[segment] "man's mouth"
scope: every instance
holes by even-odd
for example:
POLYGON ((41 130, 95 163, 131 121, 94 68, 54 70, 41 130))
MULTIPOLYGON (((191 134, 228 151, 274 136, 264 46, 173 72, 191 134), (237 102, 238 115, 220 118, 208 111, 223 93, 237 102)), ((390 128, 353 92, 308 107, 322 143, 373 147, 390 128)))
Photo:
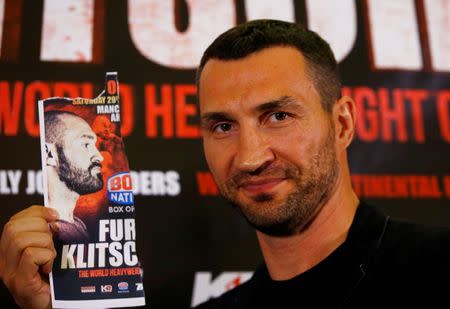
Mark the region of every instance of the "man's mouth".
POLYGON ((102 168, 101 164, 92 164, 89 169, 92 175, 93 174, 97 174, 101 173, 101 168, 102 168))
POLYGON ((257 194, 266 193, 274 189, 274 188, 285 180, 285 178, 260 178, 262 179, 257 179, 242 181, 239 185, 238 187, 251 194, 257 194))

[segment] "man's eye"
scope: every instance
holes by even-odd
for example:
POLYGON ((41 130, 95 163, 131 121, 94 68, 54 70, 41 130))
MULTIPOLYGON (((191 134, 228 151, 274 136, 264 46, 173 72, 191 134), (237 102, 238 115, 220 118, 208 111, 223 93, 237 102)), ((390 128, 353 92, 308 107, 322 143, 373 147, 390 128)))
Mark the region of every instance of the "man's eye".
POLYGON ((216 125, 212 127, 213 132, 222 133, 226 132, 231 130, 232 126, 230 123, 221 123, 216 125))
POLYGON ((285 112, 277 112, 270 115, 270 121, 276 121, 274 122, 282 121, 289 117, 289 115, 285 112))

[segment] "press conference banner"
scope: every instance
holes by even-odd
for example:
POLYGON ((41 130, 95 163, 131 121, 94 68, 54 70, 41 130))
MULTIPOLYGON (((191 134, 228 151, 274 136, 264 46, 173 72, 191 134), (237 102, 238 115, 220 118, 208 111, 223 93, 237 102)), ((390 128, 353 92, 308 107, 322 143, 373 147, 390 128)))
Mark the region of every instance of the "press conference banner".
MULTIPOLYGON (((15 213, 33 204, 44 204, 39 135, 38 101, 49 97, 94 98, 104 88, 104 72, 118 72, 120 80, 120 131, 127 152, 135 206, 136 248, 142 269, 147 306, 155 308, 188 308, 236 286, 249 278, 253 270, 262 260, 253 230, 220 196, 202 152, 195 80, 195 70, 203 51, 218 34, 239 23, 260 18, 272 18, 301 23, 322 35, 330 44, 338 60, 343 81, 343 94, 353 96, 358 110, 355 138, 348 151, 353 185, 359 197, 378 206, 392 216, 429 224, 450 226, 450 11, 450 0, 339 0, 270 1, 266 0, 192 0, 180 1, 132 0, 124 1, 83 0, 0 0, 0 228, 15 213)), ((74 215, 79 216, 89 210, 89 197, 76 205, 74 215)), ((12 307, 13 301, 3 286, 0 303, 12 307)), ((96 288, 107 295, 109 289, 96 288)))

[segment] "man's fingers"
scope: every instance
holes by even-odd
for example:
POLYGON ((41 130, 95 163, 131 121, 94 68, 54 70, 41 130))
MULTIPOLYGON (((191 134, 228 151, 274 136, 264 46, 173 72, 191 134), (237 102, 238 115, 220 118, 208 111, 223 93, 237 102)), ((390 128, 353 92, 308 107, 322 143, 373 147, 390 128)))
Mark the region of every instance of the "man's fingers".
POLYGON ((49 248, 53 248, 53 242, 47 221, 41 217, 18 216, 15 220, 11 220, 6 223, 3 229, 3 232, 1 236, 0 247, 0 265, 2 268, 0 272, 3 276, 4 271, 12 272, 19 262, 18 258, 21 252, 28 245, 41 246, 49 248), (31 238, 27 238, 30 236, 31 234, 31 238))
POLYGON ((24 307, 50 307, 50 295, 48 283, 42 275, 42 273, 50 273, 56 253, 49 224, 55 224, 58 216, 55 210, 41 206, 32 206, 11 217, 4 227, 1 235, 0 244, 0 274, 8 289, 10 289, 17 303, 24 307))
POLYGON ((40 274, 38 271, 41 266, 47 270, 51 268, 52 264, 55 257, 56 256, 55 251, 47 248, 27 247, 22 253, 16 274, 17 274, 17 277, 25 283, 30 282, 37 284, 42 284, 40 274))
POLYGON ((5 267, 4 272, 7 273, 15 272, 21 257, 25 251, 29 247, 33 247, 46 249, 55 252, 55 251, 51 234, 48 230, 47 232, 22 232, 16 235, 16 237, 11 239, 6 243, 5 248, 2 253, 4 255, 5 263, 5 267))
POLYGON ((49 274, 52 270, 54 259, 56 258, 56 254, 54 251, 54 258, 45 263, 46 264, 41 265, 40 269, 42 273, 49 274))
MULTIPOLYGON (((4 226, 3 231, 4 237, 10 238, 14 238, 18 234, 22 232, 28 231, 41 232, 46 232, 49 230, 48 226, 49 224, 44 218, 40 217, 23 217, 7 222, 4 226)), ((53 222, 50 224, 54 224, 53 222)))
POLYGON ((58 219, 58 214, 56 210, 52 208, 37 205, 33 205, 23 210, 11 217, 10 221, 12 221, 25 217, 40 217, 44 219, 49 222, 50 222, 54 221, 58 219))
POLYGON ((16 273, 9 277, 7 281, 7 285, 19 306, 26 308, 51 308, 50 288, 49 287, 48 280, 38 272, 39 265, 47 265, 54 259, 54 251, 44 248, 27 247, 22 253, 16 273))

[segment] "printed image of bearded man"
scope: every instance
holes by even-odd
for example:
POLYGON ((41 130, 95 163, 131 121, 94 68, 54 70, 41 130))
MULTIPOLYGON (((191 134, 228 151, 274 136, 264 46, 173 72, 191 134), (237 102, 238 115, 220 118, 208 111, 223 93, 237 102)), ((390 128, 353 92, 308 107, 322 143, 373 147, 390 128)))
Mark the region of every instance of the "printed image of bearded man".
POLYGON ((103 188, 103 181, 101 171, 103 157, 96 146, 97 137, 87 122, 82 118, 71 112, 54 110, 45 112, 45 158, 48 186, 48 206, 57 210, 59 217, 57 224, 52 226, 55 230, 56 237, 63 242, 82 242, 89 239, 88 231, 84 222, 73 213, 78 199, 81 195, 97 192, 103 188))

